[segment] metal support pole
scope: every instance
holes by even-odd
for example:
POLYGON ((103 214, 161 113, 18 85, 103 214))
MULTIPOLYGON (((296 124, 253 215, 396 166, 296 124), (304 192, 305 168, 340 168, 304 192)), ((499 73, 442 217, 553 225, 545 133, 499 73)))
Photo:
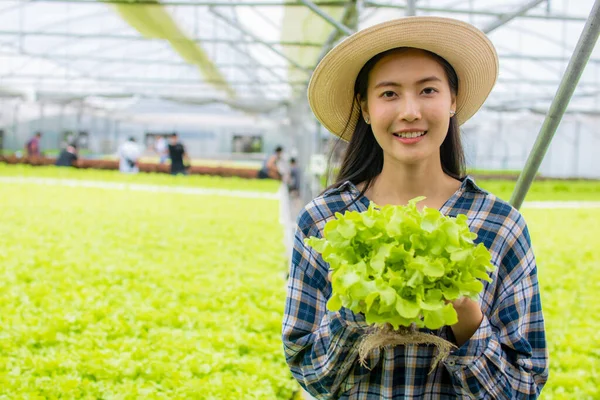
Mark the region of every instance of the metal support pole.
POLYGON ((416 0, 407 0, 406 15, 407 16, 415 16, 416 14, 416 0))
POLYGON ((120 127, 120 120, 114 120, 113 123, 113 145, 111 151, 111 152, 115 152, 119 145, 120 127))
MULTIPOLYGON (((45 112, 45 104, 44 102, 40 102, 39 107, 40 117, 38 123, 38 131, 42 132, 42 134, 45 134, 46 123, 45 112)), ((47 142, 47 139, 44 141, 47 142)))
POLYGON ((513 12, 503 15, 481 30, 486 33, 489 33, 505 24, 510 21, 524 14, 528 11, 547 0, 533 0, 524 5, 513 12))
POLYGON ((25 22, 24 20, 25 16, 24 7, 23 5, 19 10, 19 30, 18 45, 17 47, 18 51, 22 52, 24 48, 23 44, 24 40, 24 37, 22 33, 24 30, 24 26, 25 22))
POLYGON ((15 151, 19 151, 21 149, 18 138, 19 118, 20 104, 21 100, 20 99, 15 103, 13 112, 12 131, 12 137, 13 141, 12 145, 15 150, 15 151))
POLYGON ((58 126, 57 147, 60 151, 61 150, 63 145, 62 140, 62 132, 66 130, 64 122, 65 110, 66 107, 64 103, 63 103, 60 108, 60 112, 58 120, 59 121, 58 126))
POLYGON ((299 0, 315 13, 321 17, 337 29, 341 33, 350 36, 354 31, 343 24, 337 21, 312 2, 313 1, 307 0, 299 0))
POLYGON ((516 208, 520 208, 553 138, 584 69, 597 41, 600 31, 600 0, 596 0, 575 49, 550 108, 524 169, 518 179, 515 190, 509 202, 516 208))

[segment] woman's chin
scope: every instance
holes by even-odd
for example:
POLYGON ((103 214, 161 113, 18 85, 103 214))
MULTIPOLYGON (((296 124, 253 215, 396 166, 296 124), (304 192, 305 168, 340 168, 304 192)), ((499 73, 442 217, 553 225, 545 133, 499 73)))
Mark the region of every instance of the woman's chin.
POLYGON ((391 155, 395 164, 403 164, 412 166, 417 165, 424 162, 432 156, 427 154, 420 151, 401 151, 403 152, 393 151, 391 155))

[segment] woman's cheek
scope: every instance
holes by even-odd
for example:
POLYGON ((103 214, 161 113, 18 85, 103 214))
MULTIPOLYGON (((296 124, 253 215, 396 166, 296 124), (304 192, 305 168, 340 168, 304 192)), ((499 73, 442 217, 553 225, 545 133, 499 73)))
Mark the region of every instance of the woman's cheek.
POLYGON ((394 118, 394 108, 392 102, 387 102, 387 104, 380 102, 376 102, 372 108, 370 108, 371 114, 371 120, 379 126, 385 126, 392 122, 394 118))

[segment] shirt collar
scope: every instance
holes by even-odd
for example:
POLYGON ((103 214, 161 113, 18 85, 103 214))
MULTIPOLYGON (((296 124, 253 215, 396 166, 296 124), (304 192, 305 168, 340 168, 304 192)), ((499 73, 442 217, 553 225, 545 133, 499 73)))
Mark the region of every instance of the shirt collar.
POLYGON ((357 195, 361 193, 360 192, 356 187, 350 180, 346 180, 346 181, 335 187, 333 187, 327 190, 323 193, 323 197, 327 197, 327 196, 336 194, 340 194, 345 191, 349 191, 353 194, 357 195))
POLYGON ((465 191, 468 191, 475 192, 483 194, 488 194, 488 192, 478 186, 475 181, 474 178, 469 175, 468 175, 463 179, 461 187, 464 187, 465 191))
MULTIPOLYGON (((336 187, 331 188, 327 190, 323 193, 323 197, 325 197, 334 194, 340 194, 346 191, 350 192, 352 195, 356 196, 360 195, 360 191, 349 179, 344 182, 336 187)), ((466 175, 462 180, 460 190, 463 192, 472 192, 484 194, 487 194, 488 192, 480 188, 476 183, 473 177, 466 175)))

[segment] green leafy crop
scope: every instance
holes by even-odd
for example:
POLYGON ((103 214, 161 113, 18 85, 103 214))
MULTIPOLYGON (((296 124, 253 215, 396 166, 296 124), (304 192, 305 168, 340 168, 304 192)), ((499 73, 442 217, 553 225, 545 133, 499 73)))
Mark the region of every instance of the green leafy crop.
MULTIPOLYGON (((0 340, 0 400, 18 399, 145 400, 289 400, 300 387, 292 377, 281 349, 281 325, 285 301, 284 273, 286 269, 277 200, 217 196, 192 196, 185 194, 44 185, 2 183, 0 187, 0 340)), ((229 189, 236 189, 236 181, 231 179, 229 189)))
POLYGON ((304 241, 321 254, 332 270, 332 295, 327 304, 328 310, 337 311, 342 307, 365 314, 367 323, 390 323, 396 330, 400 326, 410 326, 413 322, 419 327, 434 329, 457 323, 457 314, 450 301, 466 296, 475 299, 482 290, 484 285, 478 280, 492 281, 487 273, 495 269, 491 262, 491 255, 482 243, 475 245, 473 241, 477 235, 469 231, 466 215, 459 215, 455 218, 444 216, 439 210, 425 207, 421 213, 415 205, 425 197, 412 199, 407 206, 397 206, 387 205, 379 208, 373 202, 365 212, 350 211, 344 214, 336 213, 336 218, 327 222, 324 228, 324 238, 310 237, 304 241))

